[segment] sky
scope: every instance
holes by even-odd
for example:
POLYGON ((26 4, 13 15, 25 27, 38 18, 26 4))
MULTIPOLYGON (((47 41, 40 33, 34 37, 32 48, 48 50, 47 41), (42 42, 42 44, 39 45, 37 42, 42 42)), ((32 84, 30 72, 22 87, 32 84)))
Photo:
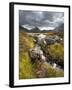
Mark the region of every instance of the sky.
POLYGON ((43 29, 48 30, 52 30, 60 25, 64 23, 64 13, 62 12, 57 12, 43 11, 29 11, 19 10, 19 25, 20 25, 30 30, 31 29, 37 27, 41 30, 45 30, 43 29))

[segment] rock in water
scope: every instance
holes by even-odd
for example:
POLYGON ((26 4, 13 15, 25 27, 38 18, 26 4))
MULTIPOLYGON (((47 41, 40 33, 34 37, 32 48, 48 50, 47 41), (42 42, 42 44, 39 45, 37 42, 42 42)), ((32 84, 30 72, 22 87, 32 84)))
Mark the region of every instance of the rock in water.
POLYGON ((57 64, 55 62, 53 65, 53 68, 56 68, 57 64))
POLYGON ((41 55, 41 57, 42 61, 46 61, 46 57, 43 55, 41 55))

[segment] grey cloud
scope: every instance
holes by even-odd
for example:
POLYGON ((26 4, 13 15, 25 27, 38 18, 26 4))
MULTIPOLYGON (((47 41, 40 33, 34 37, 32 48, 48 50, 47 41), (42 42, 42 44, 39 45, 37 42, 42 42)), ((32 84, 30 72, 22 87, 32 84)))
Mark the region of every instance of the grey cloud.
POLYGON ((64 23, 64 13, 62 12, 54 12, 40 11, 28 11, 20 10, 19 13, 19 24, 22 25, 26 25, 26 24, 30 26, 31 24, 31 26, 35 26, 42 27, 40 26, 44 27, 42 26, 46 27, 44 26, 48 27, 46 26, 51 27, 55 27, 61 24, 62 23, 64 23))

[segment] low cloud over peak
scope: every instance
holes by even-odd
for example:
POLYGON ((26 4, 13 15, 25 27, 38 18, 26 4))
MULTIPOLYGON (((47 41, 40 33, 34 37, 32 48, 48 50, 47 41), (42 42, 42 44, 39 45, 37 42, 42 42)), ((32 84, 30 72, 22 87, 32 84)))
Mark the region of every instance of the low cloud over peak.
POLYGON ((35 27, 39 27, 40 29, 47 28, 51 28, 51 29, 55 28, 59 26, 63 23, 64 23, 64 13, 62 12, 55 12, 41 11, 28 11, 20 10, 19 13, 19 24, 26 27, 26 28, 30 29, 35 27))

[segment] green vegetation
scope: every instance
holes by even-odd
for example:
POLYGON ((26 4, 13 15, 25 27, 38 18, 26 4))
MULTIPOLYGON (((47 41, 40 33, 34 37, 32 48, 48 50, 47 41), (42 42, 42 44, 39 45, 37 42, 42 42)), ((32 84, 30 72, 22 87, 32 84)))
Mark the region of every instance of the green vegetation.
POLYGON ((34 46, 33 39, 33 38, 28 36, 26 33, 21 31, 19 35, 19 41, 20 39, 19 44, 19 79, 25 79, 30 78, 34 78, 35 76, 33 72, 33 68, 32 65, 31 60, 28 53, 29 48, 32 48, 34 46))
POLYGON ((19 76, 20 79, 33 78, 35 77, 33 71, 32 67, 33 69, 30 58, 28 54, 29 53, 23 53, 25 54, 21 54, 20 57, 20 74, 19 72, 20 76, 19 74, 20 78, 19 76))
POLYGON ((50 54, 53 58, 57 58, 57 57, 61 59, 63 59, 64 53, 64 46, 63 45, 59 43, 54 43, 56 44, 50 45, 48 46, 48 50, 50 54))
POLYGON ((59 43, 54 43, 56 44, 50 45, 48 46, 48 50, 50 57, 51 55, 51 59, 53 62, 53 60, 59 64, 63 66, 64 64, 64 45, 59 43))
POLYGON ((45 77, 49 77, 47 78, 54 77, 63 77, 64 76, 64 72, 63 71, 58 69, 54 69, 51 65, 47 63, 43 63, 42 65, 42 69, 43 68, 46 70, 45 77))
MULTIPOLYGON (((34 48, 35 45, 33 41, 34 41, 34 38, 30 36, 25 32, 21 30, 20 29, 19 36, 19 79, 24 79, 39 78, 43 78, 58 77, 63 77, 64 75, 64 74, 63 70, 56 69, 51 66, 50 64, 41 62, 40 60, 35 61, 37 62, 32 63, 32 61, 29 55, 29 49, 34 48)), ((48 51, 44 44, 44 43, 41 44, 41 48, 44 49, 42 50, 48 52, 50 56, 49 55, 49 59, 51 57, 50 61, 51 59, 54 60, 59 63, 63 65, 64 63, 64 56, 63 58, 64 54, 64 48, 63 44, 59 43, 56 43, 48 46, 48 51)))

